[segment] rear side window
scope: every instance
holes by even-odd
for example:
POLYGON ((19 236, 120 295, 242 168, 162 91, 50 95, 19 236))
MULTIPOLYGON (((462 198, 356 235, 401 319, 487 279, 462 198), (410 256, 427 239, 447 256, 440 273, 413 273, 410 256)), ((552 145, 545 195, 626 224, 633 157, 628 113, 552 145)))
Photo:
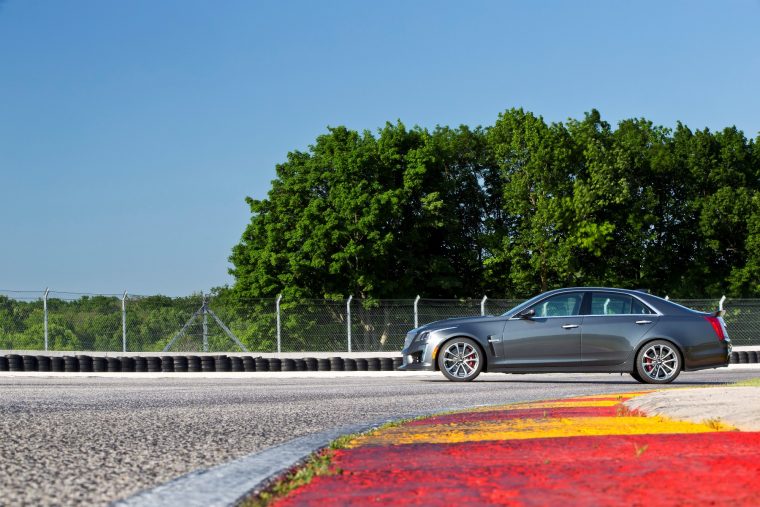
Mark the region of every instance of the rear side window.
POLYGON ((624 294, 608 293, 592 293, 590 315, 619 315, 642 314, 651 314, 652 312, 649 308, 633 297, 624 294))
POLYGON ((647 306, 642 303, 638 300, 632 297, 633 300, 632 305, 632 309, 631 314, 653 314, 654 312, 647 306))

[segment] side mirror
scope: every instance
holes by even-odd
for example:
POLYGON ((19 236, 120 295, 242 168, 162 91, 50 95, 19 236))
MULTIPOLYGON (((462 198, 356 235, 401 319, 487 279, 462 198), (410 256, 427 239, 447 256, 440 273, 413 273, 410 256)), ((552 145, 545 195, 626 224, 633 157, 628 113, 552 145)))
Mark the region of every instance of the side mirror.
POLYGON ((530 319, 534 317, 536 312, 535 313, 535 309, 531 308, 531 309, 526 310, 518 314, 518 318, 523 319, 530 319))

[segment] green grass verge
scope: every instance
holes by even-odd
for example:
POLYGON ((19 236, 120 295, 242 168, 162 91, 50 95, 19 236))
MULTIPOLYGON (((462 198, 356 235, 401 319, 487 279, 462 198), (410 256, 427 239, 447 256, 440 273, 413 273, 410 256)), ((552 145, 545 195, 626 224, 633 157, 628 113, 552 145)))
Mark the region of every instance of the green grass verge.
POLYGON ((749 386, 760 387, 760 378, 751 378, 753 379, 749 379, 737 382, 733 384, 730 385, 734 386, 749 386))

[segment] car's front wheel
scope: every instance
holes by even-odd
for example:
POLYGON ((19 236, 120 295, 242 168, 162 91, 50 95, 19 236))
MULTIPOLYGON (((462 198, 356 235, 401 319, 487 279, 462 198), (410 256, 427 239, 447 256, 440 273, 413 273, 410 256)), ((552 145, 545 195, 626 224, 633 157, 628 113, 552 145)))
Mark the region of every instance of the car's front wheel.
POLYGON ((445 343, 438 356, 438 365, 440 370, 449 380, 456 381, 473 381, 482 371, 484 359, 481 350, 473 339, 466 338, 456 338, 445 343))
POLYGON ((659 384, 670 383, 679 375, 682 367, 679 353, 672 343, 662 340, 656 340, 647 344, 641 349, 637 355, 636 364, 636 372, 644 383, 659 384))

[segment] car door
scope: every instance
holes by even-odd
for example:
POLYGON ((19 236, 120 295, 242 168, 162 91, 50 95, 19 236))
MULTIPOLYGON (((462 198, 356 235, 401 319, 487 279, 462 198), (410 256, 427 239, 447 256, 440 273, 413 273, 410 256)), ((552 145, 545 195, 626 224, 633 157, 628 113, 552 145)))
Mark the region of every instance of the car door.
POLYGON ((579 366, 581 362, 581 326, 583 318, 580 314, 584 293, 580 291, 573 291, 550 296, 529 307, 536 312, 532 317, 526 318, 513 317, 506 322, 501 345, 502 354, 500 364, 505 367, 550 367, 579 366))
POLYGON ((608 366, 621 364, 628 359, 639 338, 656 324, 659 317, 653 310, 636 298, 628 294, 607 292, 591 292, 590 298, 585 310, 581 340, 582 365, 587 366, 608 366))

